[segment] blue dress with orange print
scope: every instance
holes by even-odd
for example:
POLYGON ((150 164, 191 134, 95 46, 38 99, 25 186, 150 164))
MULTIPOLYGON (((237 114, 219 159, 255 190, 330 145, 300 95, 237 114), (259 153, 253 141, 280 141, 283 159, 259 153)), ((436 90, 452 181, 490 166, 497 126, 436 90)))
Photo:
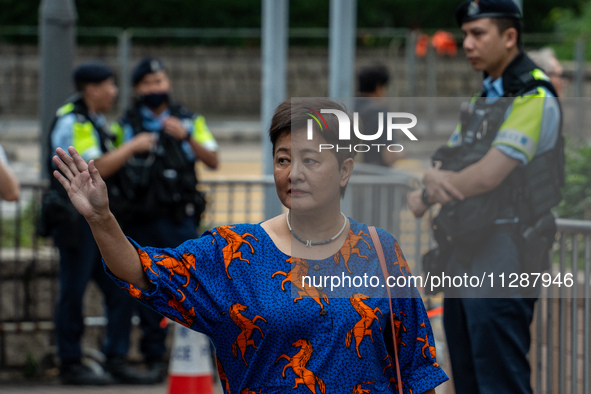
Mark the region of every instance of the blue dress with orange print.
MULTIPOLYGON (((216 347, 218 370, 226 393, 254 392, 259 393, 340 393, 396 392, 396 372, 393 368, 391 335, 389 302, 381 285, 375 286, 377 278, 386 283, 366 225, 352 220, 349 235, 339 253, 327 259, 310 261, 290 257, 279 250, 259 223, 217 227, 173 249, 141 247, 132 241, 138 249, 144 270, 153 285, 150 290, 144 291, 114 277, 118 284, 130 294, 171 319, 209 336, 216 347), (374 278, 373 287, 355 280, 349 284, 330 289, 316 284, 324 278, 353 276, 359 278, 374 278)), ((424 306, 416 288, 393 289, 393 306, 404 393, 422 393, 449 379, 436 362, 434 338, 424 306)), ((386 231, 378 229, 390 273, 394 278, 411 274, 396 240, 386 231)))

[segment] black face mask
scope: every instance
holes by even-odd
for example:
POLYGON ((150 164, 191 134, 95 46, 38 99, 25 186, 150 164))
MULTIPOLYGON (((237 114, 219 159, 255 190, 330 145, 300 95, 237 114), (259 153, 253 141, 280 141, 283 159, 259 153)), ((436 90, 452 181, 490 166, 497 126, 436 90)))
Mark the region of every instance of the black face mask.
POLYGON ((155 109, 159 107, 164 103, 169 102, 169 95, 168 91, 163 93, 152 93, 145 95, 140 96, 140 102, 150 108, 155 109))

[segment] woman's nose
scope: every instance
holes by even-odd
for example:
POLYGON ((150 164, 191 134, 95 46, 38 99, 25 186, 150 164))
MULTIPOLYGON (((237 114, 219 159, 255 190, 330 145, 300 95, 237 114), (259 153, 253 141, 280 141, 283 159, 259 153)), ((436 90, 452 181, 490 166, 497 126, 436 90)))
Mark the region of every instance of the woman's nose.
POLYGON ((299 164, 297 161, 292 161, 291 165, 290 174, 290 181, 294 181, 301 180, 302 178, 302 171, 303 167, 300 162, 299 164))

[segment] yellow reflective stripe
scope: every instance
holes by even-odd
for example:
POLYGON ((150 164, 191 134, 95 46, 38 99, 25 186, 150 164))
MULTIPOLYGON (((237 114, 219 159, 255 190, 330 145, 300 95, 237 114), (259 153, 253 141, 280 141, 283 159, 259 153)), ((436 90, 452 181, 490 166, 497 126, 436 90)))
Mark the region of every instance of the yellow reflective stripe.
POLYGON ((532 159, 535 153, 539 140, 543 115, 545 90, 538 88, 536 94, 515 98, 512 104, 510 113, 501 126, 497 136, 493 142, 493 146, 500 144, 511 146, 522 152, 527 156, 528 160, 532 159))
POLYGON ((79 153, 84 158, 86 154, 86 151, 92 148, 96 148, 100 146, 93 127, 92 123, 88 121, 84 123, 75 122, 73 128, 73 146, 79 153))
POLYGON ((65 115, 73 111, 75 107, 74 103, 68 103, 59 108, 56 112, 56 116, 60 117, 65 115))
POLYGON ((453 147, 458 146, 461 144, 461 123, 458 123, 454 131, 450 137, 447 142, 447 146, 449 147, 453 147))
POLYGON ((217 143, 207 126, 204 116, 200 115, 195 118, 192 136, 198 143, 207 147, 212 145, 217 146, 217 143))
POLYGON ((542 70, 538 69, 535 69, 531 71, 531 75, 537 80, 541 80, 550 81, 550 79, 542 70))
POLYGON ((114 146, 117 147, 121 146, 123 143, 124 134, 124 130, 122 126, 118 123, 117 122, 113 122, 110 127, 111 132, 115 135, 115 139, 113 143, 114 146))

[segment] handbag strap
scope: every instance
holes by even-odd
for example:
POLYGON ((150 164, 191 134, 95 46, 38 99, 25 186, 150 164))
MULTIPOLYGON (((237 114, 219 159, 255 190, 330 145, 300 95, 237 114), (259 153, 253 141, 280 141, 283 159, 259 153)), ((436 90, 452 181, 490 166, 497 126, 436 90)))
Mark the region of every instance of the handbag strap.
MULTIPOLYGON (((390 287, 386 285, 386 288, 388 295, 390 311, 390 318, 392 330, 393 344, 394 353, 395 359, 396 371, 398 386, 398 390, 399 394, 403 394, 401 376, 398 356, 397 343, 395 329, 394 314, 391 294, 390 287)), ((387 279, 389 275, 387 268, 384 254, 380 240, 375 227, 373 226, 367 226, 371 237, 378 256, 384 277, 387 284, 387 279)))

